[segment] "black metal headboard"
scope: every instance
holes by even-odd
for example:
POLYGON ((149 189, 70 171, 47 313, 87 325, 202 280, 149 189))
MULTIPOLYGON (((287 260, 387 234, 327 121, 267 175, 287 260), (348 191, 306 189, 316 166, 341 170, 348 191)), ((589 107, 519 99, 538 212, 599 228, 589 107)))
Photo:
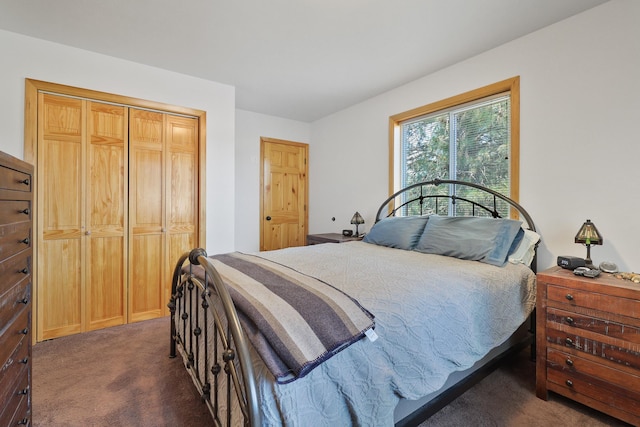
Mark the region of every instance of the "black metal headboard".
POLYGON ((535 232, 535 226, 531 217, 525 209, 512 199, 498 192, 478 184, 455 180, 443 180, 438 179, 410 185, 395 193, 383 202, 376 215, 375 222, 387 217, 394 216, 423 215, 433 213, 451 216, 490 216, 496 218, 510 217, 526 222, 525 227, 535 232))

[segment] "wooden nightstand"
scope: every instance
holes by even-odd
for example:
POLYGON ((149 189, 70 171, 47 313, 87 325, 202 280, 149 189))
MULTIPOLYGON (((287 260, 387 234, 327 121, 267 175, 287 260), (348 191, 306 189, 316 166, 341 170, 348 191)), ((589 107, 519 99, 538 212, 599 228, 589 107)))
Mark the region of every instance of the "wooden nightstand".
POLYGON ((322 234, 313 234, 307 235, 307 245, 312 245, 324 243, 343 243, 345 242, 362 240, 362 236, 360 237, 356 237, 352 236, 348 237, 343 235, 339 233, 326 233, 322 234))
POLYGON ((547 401, 548 391, 552 391, 632 424, 640 426, 640 285, 619 279, 610 274, 602 273, 595 280, 574 275, 572 271, 554 267, 537 275, 536 376, 536 395, 547 401))

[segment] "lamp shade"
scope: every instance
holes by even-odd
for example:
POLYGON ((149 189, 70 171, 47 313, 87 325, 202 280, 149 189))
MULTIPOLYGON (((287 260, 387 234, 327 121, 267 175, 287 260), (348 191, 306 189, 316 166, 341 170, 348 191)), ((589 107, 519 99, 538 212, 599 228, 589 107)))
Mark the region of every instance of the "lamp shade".
POLYGON ((587 219, 581 227, 575 237, 575 243, 579 243, 587 245, 603 245, 603 238, 593 223, 588 219, 587 219))
POLYGON ((350 222, 352 224, 358 225, 363 224, 365 222, 363 218, 359 212, 355 212, 350 222))

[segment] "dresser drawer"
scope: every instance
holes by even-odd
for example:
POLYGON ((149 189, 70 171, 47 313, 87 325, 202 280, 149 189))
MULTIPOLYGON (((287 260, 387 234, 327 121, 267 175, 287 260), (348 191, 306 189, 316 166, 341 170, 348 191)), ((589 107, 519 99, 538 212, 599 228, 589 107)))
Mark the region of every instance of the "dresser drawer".
POLYGON ((31 424, 30 396, 23 396, 19 403, 12 420, 9 425, 18 427, 25 426, 30 426, 31 424))
POLYGON ((640 345, 640 328, 633 326, 624 324, 611 320, 598 318, 593 316, 570 312, 549 307, 547 311, 547 321, 552 324, 563 325, 573 333, 579 333, 579 330, 587 331, 613 338, 622 340, 640 345))
POLYGON ((21 340, 11 356, 7 359, 2 367, 0 367, 0 390, 4 390, 5 386, 12 382, 17 378, 24 367, 31 362, 29 354, 29 342, 26 340, 21 340))
POLYGON ((30 311, 25 307, 20 313, 16 319, 5 328, 3 333, 0 337, 0 361, 6 361, 9 357, 23 340, 29 340, 30 326, 30 311))
POLYGON ((7 190, 23 192, 31 192, 32 178, 30 174, 24 173, 4 166, 0 166, 0 190, 7 190))
POLYGON ((0 204, 0 225, 11 224, 21 222, 31 222, 32 213, 31 208, 31 202, 26 200, 3 200, 0 204))
POLYGON ((16 316, 18 315, 19 311, 31 302, 31 275, 25 277, 7 292, 3 295, 0 295, 0 331, 16 316))
POLYGON ((2 295, 24 278, 30 274, 31 268, 31 260, 30 251, 25 251, 0 262, 0 276, 3 280, 0 280, 0 295, 2 295))
POLYGON ((16 396, 28 395, 29 391, 28 372, 26 364, 19 364, 16 369, 9 371, 7 375, 0 382, 0 406, 5 406, 16 396))
POLYGON ((26 249, 31 248, 31 222, 23 222, 21 223, 0 226, 0 259, 4 259, 26 249))
POLYGON ((572 306, 612 313, 617 313, 634 318, 640 318, 640 301, 636 299, 632 299, 619 297, 603 294, 558 286, 549 284, 547 287, 547 297, 549 306, 556 306, 552 303, 568 304, 572 306))
POLYGON ((28 375, 25 375, 19 379, 12 391, 5 401, 0 402, 0 425, 15 426, 22 425, 26 425, 29 421, 30 416, 29 413, 30 392, 28 379, 28 375))

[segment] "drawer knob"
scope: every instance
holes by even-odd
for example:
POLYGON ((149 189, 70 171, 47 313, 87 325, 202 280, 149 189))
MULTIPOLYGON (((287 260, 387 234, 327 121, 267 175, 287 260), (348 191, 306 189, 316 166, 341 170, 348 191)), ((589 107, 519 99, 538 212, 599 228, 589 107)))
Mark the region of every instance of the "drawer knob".
POLYGON ((572 301, 574 300, 574 298, 571 294, 567 294, 566 297, 567 300, 572 301))
POLYGON ((25 305, 29 303, 29 299, 25 297, 25 298, 22 299, 17 302, 20 303, 25 304, 25 305))
POLYGON ((20 244, 21 243, 28 245, 30 244, 30 240, 28 236, 27 238, 20 240, 20 244))
POLYGON ((26 364, 27 364, 29 360, 28 356, 26 357, 25 357, 19 361, 19 363, 26 364))
POLYGON ((566 338, 565 341, 566 344, 570 346, 574 346, 574 343, 572 339, 570 338, 566 338))
POLYGON ((29 421, 29 419, 27 418, 23 418, 22 420, 18 421, 17 425, 27 425, 29 421))
POLYGON ((567 381, 565 382, 568 387, 573 387, 573 383, 572 381, 568 379, 569 380, 565 380, 567 381))
POLYGON ((569 325, 573 325, 575 321, 572 317, 568 316, 566 317, 566 321, 569 325))
POLYGON ((17 393, 19 395, 27 395, 29 391, 29 387, 26 387, 26 388, 22 390, 17 393))
POLYGON ((28 186, 29 184, 30 186, 30 180, 31 179, 27 178, 23 180, 20 180, 17 182, 28 186))
POLYGON ((29 208, 25 208, 27 209, 24 209, 18 212, 26 215, 28 215, 30 214, 30 210, 29 208))
POLYGON ((27 335, 29 332, 29 328, 25 328, 19 332, 22 333, 20 334, 27 335))
POLYGON ((574 364, 574 362, 569 358, 567 358, 566 361, 565 361, 568 366, 572 367, 574 364))
POLYGON ((21 271, 20 269, 20 273, 27 274, 29 274, 29 270, 28 267, 23 268, 21 271))

